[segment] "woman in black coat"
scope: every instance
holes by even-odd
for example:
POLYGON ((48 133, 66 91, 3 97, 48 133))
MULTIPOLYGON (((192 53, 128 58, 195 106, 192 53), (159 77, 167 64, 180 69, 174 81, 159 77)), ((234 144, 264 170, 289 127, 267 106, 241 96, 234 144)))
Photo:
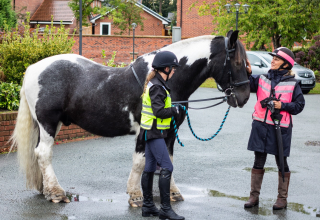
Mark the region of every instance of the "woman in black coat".
MULTIPOLYGON (((281 47, 269 54, 273 56, 271 64, 271 68, 266 75, 253 75, 249 76, 251 92, 256 92, 258 101, 255 106, 255 110, 253 114, 253 120, 251 133, 248 144, 248 150, 254 151, 255 157, 254 163, 251 174, 251 188, 250 197, 243 207, 247 208, 251 208, 259 204, 259 198, 264 172, 264 167, 268 153, 274 155, 279 171, 278 195, 276 203, 272 206, 274 210, 286 208, 290 176, 290 172, 287 160, 290 154, 290 150, 292 135, 292 115, 298 114, 303 110, 305 103, 304 97, 299 84, 300 82, 294 79, 294 75, 291 70, 294 64, 294 54, 287 48, 281 47), (280 101, 272 101, 275 109, 279 109, 283 116, 280 123, 283 148, 285 175, 284 182, 281 176, 279 164, 278 147, 275 127, 272 120, 270 111, 264 106, 262 106, 263 101, 271 97, 278 98, 281 93, 280 101)), ((248 61, 247 69, 248 73, 252 73, 250 64, 248 61)))
POLYGON ((142 105, 141 118, 139 139, 145 141, 145 157, 146 161, 144 170, 142 174, 141 183, 143 194, 142 217, 159 216, 160 219, 185 220, 185 218, 175 213, 170 204, 170 184, 173 167, 164 138, 167 138, 167 132, 170 127, 171 117, 179 115, 179 107, 172 107, 171 103, 170 90, 166 82, 171 78, 179 64, 176 55, 169 51, 161 51, 156 54, 152 63, 153 70, 146 78, 144 93, 142 97, 142 105), (160 212, 154 203, 152 191, 153 185, 153 179, 157 163, 161 166, 162 170, 160 171, 159 182, 159 187, 161 203, 161 207, 160 212))

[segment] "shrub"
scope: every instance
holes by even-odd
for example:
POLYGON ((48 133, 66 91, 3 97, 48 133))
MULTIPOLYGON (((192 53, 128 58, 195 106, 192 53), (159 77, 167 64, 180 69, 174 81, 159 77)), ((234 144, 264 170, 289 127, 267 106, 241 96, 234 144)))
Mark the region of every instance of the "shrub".
POLYGON ((16 110, 19 108, 20 92, 21 86, 17 84, 9 83, 2 82, 0 85, 0 107, 1 109, 16 110))
MULTIPOLYGON (((114 50, 111 58, 107 63, 107 65, 104 61, 103 64, 104 65, 106 65, 110 67, 124 67, 125 65, 124 63, 118 64, 114 62, 116 54, 116 50, 115 52, 114 50)), ((106 59, 106 57, 105 50, 102 50, 102 58, 105 59, 106 59)))
POLYGON ((22 84, 23 78, 25 71, 28 66, 41 60, 47 57, 59 54, 71 53, 71 50, 74 43, 73 37, 68 38, 68 32, 61 23, 60 29, 53 26, 53 21, 51 24, 51 28, 47 25, 42 36, 38 34, 39 26, 34 32, 30 34, 30 29, 29 24, 30 20, 30 16, 28 13, 26 25, 23 23, 22 37, 19 33, 18 27, 12 31, 7 27, 5 28, 2 43, 0 46, 0 73, 3 72, 6 82, 12 82, 18 84, 22 84))
POLYGON ((316 80, 320 82, 320 71, 316 70, 314 72, 316 79, 316 80))
POLYGON ((301 65, 311 69, 315 71, 320 71, 320 35, 318 35, 313 37, 312 44, 310 47, 303 47, 298 49, 294 51, 295 53, 295 61, 301 65))

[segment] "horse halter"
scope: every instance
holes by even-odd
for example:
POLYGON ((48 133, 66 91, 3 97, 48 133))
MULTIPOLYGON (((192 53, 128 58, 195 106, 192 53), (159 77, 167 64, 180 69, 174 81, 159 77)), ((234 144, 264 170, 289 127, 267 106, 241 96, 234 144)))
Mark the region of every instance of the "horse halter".
POLYGON ((235 99, 235 95, 233 91, 234 87, 238 87, 242 85, 246 84, 250 82, 250 80, 246 80, 241 82, 235 83, 233 82, 232 73, 231 62, 230 57, 230 53, 231 53, 235 52, 235 48, 231 49, 228 48, 228 42, 229 38, 227 37, 225 37, 225 44, 226 56, 224 64, 224 67, 227 67, 227 73, 229 76, 229 80, 230 86, 223 92, 228 96, 229 96, 232 95, 235 99), (230 94, 228 95, 227 92, 230 91, 230 94))

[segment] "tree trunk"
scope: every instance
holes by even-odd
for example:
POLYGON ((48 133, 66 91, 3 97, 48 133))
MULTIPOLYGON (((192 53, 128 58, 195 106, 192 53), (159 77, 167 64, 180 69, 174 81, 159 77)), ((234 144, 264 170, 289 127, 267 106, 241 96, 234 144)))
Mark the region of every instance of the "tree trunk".
POLYGON ((281 37, 279 33, 277 33, 278 29, 278 25, 277 22, 274 22, 273 30, 274 32, 272 38, 273 45, 274 49, 281 47, 280 39, 281 37))
POLYGON ((75 34, 79 34, 79 22, 76 18, 76 30, 75 34))
MULTIPOLYGON (((273 45, 274 49, 276 49, 280 47, 281 47, 280 39, 281 37, 279 33, 278 32, 278 26, 277 22, 274 22, 274 33, 272 37, 273 45)), ((279 11, 277 11, 276 14, 277 16, 279 13, 279 11)))
POLYGON ((274 48, 275 49, 281 47, 281 41, 280 43, 281 36, 280 35, 276 33, 277 34, 275 34, 272 36, 272 40, 274 48))
POLYGON ((132 23, 130 18, 128 21, 128 28, 129 26, 128 31, 129 37, 130 35, 131 30, 132 26, 131 25, 132 23))
POLYGON ((155 10, 158 14, 158 12, 155 7, 154 2, 153 0, 152 2, 154 12, 155 10))
POLYGON ((261 51, 267 51, 265 45, 265 43, 263 43, 259 48, 258 50, 261 51))
POLYGON ((162 0, 159 0, 159 13, 162 17, 162 0))

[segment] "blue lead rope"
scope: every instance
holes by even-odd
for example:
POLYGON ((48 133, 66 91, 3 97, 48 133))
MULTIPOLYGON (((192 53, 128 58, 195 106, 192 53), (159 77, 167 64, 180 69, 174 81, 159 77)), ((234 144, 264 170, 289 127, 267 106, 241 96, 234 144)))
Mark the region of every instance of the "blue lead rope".
MULTIPOLYGON (((203 141, 207 141, 211 140, 218 135, 218 134, 221 130, 224 124, 229 112, 231 106, 228 107, 228 110, 227 110, 225 115, 219 128, 215 134, 209 138, 204 139, 197 136, 194 132, 191 125, 190 118, 188 112, 188 110, 184 107, 186 106, 182 106, 187 115, 188 125, 193 135, 193 136, 199 140, 203 141)), ((183 148, 184 146, 184 145, 180 140, 178 134, 177 126, 175 122, 174 117, 172 117, 175 133, 178 142, 183 148)))

